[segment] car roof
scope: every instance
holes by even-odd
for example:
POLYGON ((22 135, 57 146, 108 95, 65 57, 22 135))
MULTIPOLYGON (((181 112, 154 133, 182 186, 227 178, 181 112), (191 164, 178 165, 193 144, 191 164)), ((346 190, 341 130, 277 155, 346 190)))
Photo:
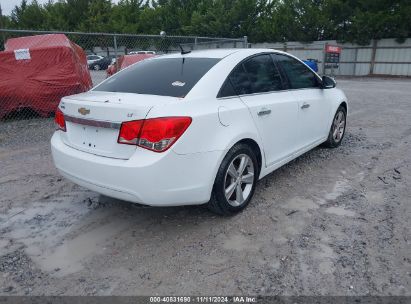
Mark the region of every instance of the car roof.
POLYGON ((182 58, 180 57, 189 58, 223 58, 237 51, 239 51, 239 49, 214 49, 210 50, 195 50, 183 55, 179 52, 168 54, 161 56, 163 58, 167 57, 168 58, 182 58))
POLYGON ((199 50, 195 50, 190 52, 186 54, 182 54, 178 52, 170 54, 166 54, 156 58, 159 58, 157 59, 166 58, 211 58, 222 59, 226 57, 235 53, 239 55, 243 54, 245 58, 246 57, 251 55, 260 53, 265 52, 269 52, 284 53, 278 50, 270 49, 265 49, 234 48, 230 49, 221 49, 199 50))

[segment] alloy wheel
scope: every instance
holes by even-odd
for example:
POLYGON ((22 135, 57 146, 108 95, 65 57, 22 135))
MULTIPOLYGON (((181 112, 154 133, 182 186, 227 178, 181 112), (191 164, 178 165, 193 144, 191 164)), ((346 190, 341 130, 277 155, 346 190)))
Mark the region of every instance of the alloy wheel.
POLYGON ((340 142, 344 134, 345 130, 346 123, 345 114, 341 109, 336 115, 333 122, 333 138, 336 143, 340 142))
POLYGON ((241 205, 246 201, 250 194, 252 190, 254 182, 254 176, 255 172, 253 163, 251 159, 248 155, 244 154, 240 154, 233 159, 228 167, 225 177, 225 181, 224 186, 225 196, 229 204, 234 207, 237 207, 241 205))

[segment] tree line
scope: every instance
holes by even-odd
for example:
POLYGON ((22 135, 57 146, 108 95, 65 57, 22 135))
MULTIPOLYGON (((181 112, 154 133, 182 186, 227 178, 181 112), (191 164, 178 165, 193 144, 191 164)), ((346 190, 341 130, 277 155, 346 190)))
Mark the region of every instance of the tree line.
POLYGON ((163 30, 169 35, 187 35, 236 38, 248 36, 250 42, 310 41, 335 39, 339 41, 366 44, 372 39, 395 38, 399 41, 411 36, 411 0, 405 0, 119 0, 116 4, 109 0, 50 0, 45 4, 40 4, 35 0, 31 1, 23 0, 12 11, 11 16, 1 16, 1 26, 6 28, 21 29, 124 33, 147 34, 158 34, 163 30))

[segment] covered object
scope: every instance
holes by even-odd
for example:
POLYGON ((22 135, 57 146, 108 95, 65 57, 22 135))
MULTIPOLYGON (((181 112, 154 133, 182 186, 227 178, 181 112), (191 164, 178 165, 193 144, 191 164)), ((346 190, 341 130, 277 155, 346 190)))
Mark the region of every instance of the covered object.
POLYGON ((115 63, 109 66, 110 67, 106 70, 107 76, 111 76, 117 72, 117 67, 119 68, 118 70, 121 70, 133 64, 146 59, 149 58, 157 56, 153 54, 133 54, 131 55, 124 55, 120 56, 117 60, 118 60, 117 64, 115 63))
POLYGON ((10 114, 23 109, 30 109, 44 117, 51 115, 55 110, 61 98, 65 96, 86 91, 93 87, 88 67, 85 53, 81 47, 70 41, 64 34, 49 34, 7 39, 4 52, 0 52, 0 119, 10 114))

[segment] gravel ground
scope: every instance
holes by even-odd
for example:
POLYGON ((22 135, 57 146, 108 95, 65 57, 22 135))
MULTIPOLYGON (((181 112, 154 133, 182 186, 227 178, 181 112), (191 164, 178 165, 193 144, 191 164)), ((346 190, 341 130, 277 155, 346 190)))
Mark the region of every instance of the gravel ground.
POLYGON ((332 150, 317 148, 278 170, 259 182, 253 202, 242 214, 229 218, 215 216, 202 207, 149 208, 106 198, 71 183, 59 176, 52 164, 49 142, 53 127, 51 120, 0 122, 0 295, 172 295, 193 294, 200 295, 223 294, 278 295, 411 295, 410 239, 411 157, 411 80, 371 79, 340 80, 338 86, 344 89, 350 100, 349 126, 342 146, 332 150))

